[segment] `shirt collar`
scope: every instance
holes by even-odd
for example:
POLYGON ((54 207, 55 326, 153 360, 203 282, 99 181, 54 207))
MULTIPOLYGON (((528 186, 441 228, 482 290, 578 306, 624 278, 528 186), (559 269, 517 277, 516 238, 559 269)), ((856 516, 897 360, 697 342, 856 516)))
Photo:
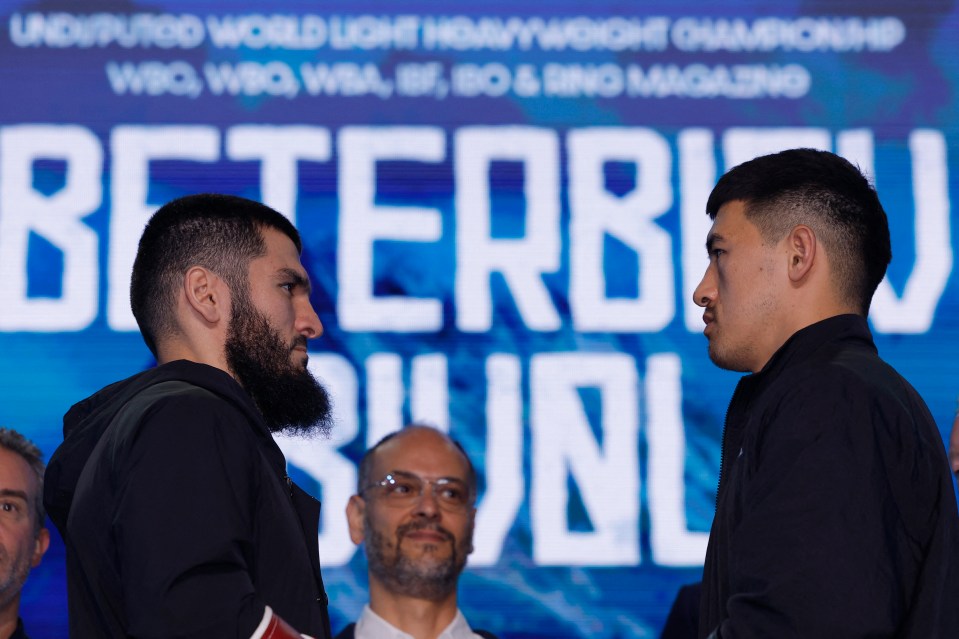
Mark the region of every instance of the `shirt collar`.
MULTIPOLYGON (((356 625, 354 633, 355 639, 415 639, 410 635, 396 628, 374 612, 366 604, 356 625)), ((477 635, 473 633, 461 611, 457 609, 456 615, 451 623, 440 634, 438 639, 476 639, 477 635)))

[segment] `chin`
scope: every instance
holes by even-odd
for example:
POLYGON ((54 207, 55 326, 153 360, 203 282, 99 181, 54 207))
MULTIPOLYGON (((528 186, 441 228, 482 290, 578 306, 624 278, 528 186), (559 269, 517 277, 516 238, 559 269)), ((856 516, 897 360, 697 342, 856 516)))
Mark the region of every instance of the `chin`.
POLYGON ((291 365, 295 368, 306 369, 310 357, 306 354, 297 352, 292 356, 291 361, 291 365))
POLYGON ((723 353, 717 353, 711 348, 709 352, 709 357, 714 364, 721 369, 735 372, 746 373, 752 372, 752 369, 739 358, 729 358, 723 353))
POLYGON ((736 370, 735 362, 729 358, 727 353, 714 341, 710 341, 708 352, 710 360, 718 367, 725 370, 736 370))

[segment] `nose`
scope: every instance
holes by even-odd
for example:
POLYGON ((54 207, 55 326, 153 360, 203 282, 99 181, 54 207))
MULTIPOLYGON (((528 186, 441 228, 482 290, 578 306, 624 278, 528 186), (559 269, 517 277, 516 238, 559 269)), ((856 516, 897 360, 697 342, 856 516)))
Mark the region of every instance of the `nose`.
POLYGON ((433 484, 429 483, 424 483, 423 487, 416 504, 414 514, 430 518, 434 518, 438 516, 439 510, 439 504, 433 490, 433 484))
POLYGON ((323 326, 308 297, 304 299, 297 313, 297 322, 296 329, 298 333, 304 336, 308 339, 312 339, 323 335, 323 326))
POLYGON ((693 297, 694 303, 701 307, 707 307, 716 297, 717 293, 715 283, 715 279, 712 264, 706 270, 700 282, 695 289, 693 293, 693 297))

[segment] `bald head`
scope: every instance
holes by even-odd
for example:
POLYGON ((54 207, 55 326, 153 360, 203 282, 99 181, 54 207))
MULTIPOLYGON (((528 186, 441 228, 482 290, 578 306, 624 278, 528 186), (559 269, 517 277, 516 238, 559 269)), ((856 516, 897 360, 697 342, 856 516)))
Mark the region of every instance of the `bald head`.
POLYGON ((473 496, 477 491, 477 477, 474 467, 462 446, 456 441, 434 427, 418 424, 411 424, 400 430, 385 436, 365 453, 360 462, 357 485, 357 493, 359 494, 374 481, 381 479, 374 472, 377 458, 384 452, 392 458, 397 451, 403 457, 424 455, 428 449, 433 457, 438 451, 442 456, 460 460, 464 467, 464 473, 473 496))

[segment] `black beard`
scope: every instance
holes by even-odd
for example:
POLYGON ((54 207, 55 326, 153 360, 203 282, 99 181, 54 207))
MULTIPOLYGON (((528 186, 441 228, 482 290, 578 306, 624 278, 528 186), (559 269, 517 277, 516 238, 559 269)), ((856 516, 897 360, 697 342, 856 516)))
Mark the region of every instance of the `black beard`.
POLYGON ((327 435, 331 427, 330 412, 331 406, 328 394, 307 369, 291 363, 291 354, 294 348, 305 344, 305 338, 299 337, 291 344, 284 344, 282 339, 269 323, 268 319, 254 308, 247 293, 234 295, 232 316, 225 348, 227 364, 239 383, 253 399, 271 432, 302 436, 327 435))
POLYGON ((422 521, 415 521, 398 527, 395 536, 395 554, 391 559, 386 557, 387 538, 373 529, 368 519, 364 523, 365 547, 369 570, 388 590, 415 598, 437 602, 443 600, 456 590, 458 577, 465 566, 467 554, 463 547, 471 545, 471 539, 464 540, 467 544, 457 544, 453 535, 444 529, 422 521), (449 557, 439 562, 425 563, 417 563, 403 553, 400 547, 403 538, 407 533, 428 527, 445 535, 452 545, 452 551, 449 557))

